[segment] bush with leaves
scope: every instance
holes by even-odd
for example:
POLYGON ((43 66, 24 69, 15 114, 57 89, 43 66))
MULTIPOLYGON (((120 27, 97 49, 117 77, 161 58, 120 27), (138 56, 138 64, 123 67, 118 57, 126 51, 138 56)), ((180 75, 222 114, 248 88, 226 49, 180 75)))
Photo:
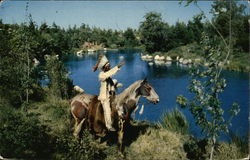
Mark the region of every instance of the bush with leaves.
POLYGON ((67 77, 68 73, 64 65, 59 59, 58 55, 50 55, 52 56, 46 55, 46 67, 47 73, 49 80, 50 80, 48 85, 50 89, 51 94, 54 96, 62 98, 70 98, 70 97, 72 94, 73 88, 73 84, 71 80, 67 77))
POLYGON ((14 158, 26 158, 26 159, 30 158, 34 159, 35 158, 43 158, 47 159, 51 157, 53 150, 53 138, 48 134, 49 128, 41 124, 36 115, 32 114, 28 114, 14 109, 11 107, 0 106, 0 111, 0 152, 3 157, 14 158))
POLYGON ((212 159, 215 145, 218 138, 222 132, 228 133, 228 127, 231 123, 232 117, 239 113, 239 107, 237 103, 233 103, 231 108, 229 111, 230 118, 225 122, 224 115, 224 111, 221 106, 221 102, 219 96, 224 90, 226 86, 226 80, 220 76, 221 69, 219 69, 219 63, 218 59, 222 56, 225 51, 223 47, 220 45, 219 40, 215 37, 211 38, 203 34, 202 41, 203 46, 204 50, 204 55, 206 59, 209 64, 208 68, 204 68, 196 67, 191 70, 191 74, 192 78, 189 85, 189 91, 194 95, 193 99, 189 100, 182 96, 177 96, 177 102, 183 107, 188 107, 194 118, 197 125, 201 127, 202 131, 211 142, 212 146, 211 145, 210 159, 212 159))
POLYGON ((24 24, 18 25, 8 25, 4 24, 0 20, 0 54, 1 52, 0 75, 1 79, 0 80, 1 85, 0 88, 0 96, 14 106, 20 106, 26 99, 26 101, 31 98, 38 98, 34 95, 43 91, 39 86, 38 76, 36 77, 34 66, 32 65, 31 60, 33 55, 30 53, 34 52, 34 49, 30 47, 33 41, 31 39, 32 35, 31 26, 25 26, 24 24))
POLYGON ((105 159, 106 155, 103 151, 103 149, 101 145, 93 140, 93 136, 87 131, 83 131, 81 139, 77 139, 68 133, 65 133, 58 137, 56 143, 57 153, 58 154, 54 155, 56 159, 66 159, 64 160, 71 159, 92 160, 101 159, 105 159))

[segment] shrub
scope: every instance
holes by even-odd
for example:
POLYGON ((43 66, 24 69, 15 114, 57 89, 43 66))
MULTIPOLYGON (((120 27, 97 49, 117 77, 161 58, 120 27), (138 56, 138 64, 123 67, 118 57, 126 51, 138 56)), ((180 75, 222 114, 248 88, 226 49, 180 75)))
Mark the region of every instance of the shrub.
POLYGON ((196 137, 191 136, 187 136, 185 140, 184 147, 184 149, 187 154, 187 158, 191 160, 202 160, 206 159, 207 155, 208 157, 207 149, 208 141, 205 139, 201 139, 201 140, 194 138, 196 137))
POLYGON ((9 107, 1 107, 0 110, 0 152, 3 157, 28 158, 49 158, 53 150, 52 144, 53 140, 51 136, 48 134, 49 128, 41 124, 37 118, 37 116, 33 114, 27 114, 17 110, 17 111, 9 107))
POLYGON ((46 59, 46 63, 45 67, 47 71, 47 75, 49 79, 50 80, 48 85, 50 90, 50 94, 61 98, 67 98, 71 97, 73 89, 73 85, 72 81, 68 78, 68 74, 67 70, 64 65, 63 62, 60 61, 57 55, 53 55, 51 56, 47 55, 45 59, 46 59))
MULTIPOLYGON (((247 157, 248 150, 247 149, 247 140, 245 140, 240 137, 233 135, 233 138, 231 135, 231 141, 230 143, 226 142, 217 142, 215 146, 214 157, 215 160, 237 159, 247 157)), ((203 160, 207 158, 205 157, 208 157, 211 145, 213 144, 207 140, 209 139, 199 139, 190 136, 185 139, 186 142, 184 144, 184 149, 187 154, 187 158, 191 160, 203 160)))
POLYGON ((177 109, 172 110, 163 114, 162 115, 160 119, 160 123, 158 123, 160 126, 171 131, 177 132, 183 134, 188 134, 189 130, 189 124, 185 117, 182 113, 182 112, 177 109))
POLYGON ((236 146, 238 145, 231 143, 233 144, 229 144, 227 143, 223 142, 221 143, 217 146, 216 146, 215 150, 214 159, 216 160, 237 159, 243 158, 247 156, 247 154, 244 156, 240 150, 241 149, 236 146))
POLYGON ((104 150, 103 146, 93 140, 93 136, 88 133, 90 132, 84 131, 81 139, 77 139, 71 135, 67 134, 69 133, 63 134, 57 138, 56 145, 57 151, 53 158, 63 160, 73 159, 88 160, 105 159, 106 155, 103 151, 104 150))

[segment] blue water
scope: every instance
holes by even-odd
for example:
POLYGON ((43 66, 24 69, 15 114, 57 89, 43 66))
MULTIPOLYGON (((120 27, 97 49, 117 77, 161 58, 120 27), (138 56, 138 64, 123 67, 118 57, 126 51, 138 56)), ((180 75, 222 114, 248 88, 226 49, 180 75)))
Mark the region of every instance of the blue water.
MULTIPOLYGON (((117 91, 120 92, 135 81, 146 77, 152 86, 154 87, 160 98, 160 103, 156 104, 157 105, 149 104, 145 105, 144 112, 141 116, 137 111, 135 118, 139 120, 148 120, 154 122, 159 121, 162 114, 178 106, 176 103, 176 98, 178 95, 182 95, 186 97, 192 97, 188 91, 187 87, 189 83, 190 77, 188 73, 189 68, 175 64, 168 66, 159 66, 157 65, 149 66, 147 62, 141 60, 140 55, 140 51, 132 50, 125 50, 121 51, 109 51, 105 53, 113 67, 121 61, 125 61, 125 65, 121 69, 114 77, 125 86, 117 91)), ((244 73, 227 71, 223 71, 222 75, 227 81, 227 87, 221 96, 223 110, 228 110, 233 102, 237 102, 240 106, 241 111, 233 120, 232 125, 230 128, 233 132, 243 136, 247 136, 249 128, 248 122, 249 104, 249 78, 248 73, 244 73)), ((86 54, 81 57, 79 57, 72 55, 65 57, 64 62, 67 68, 70 73, 70 77, 73 81, 74 85, 77 85, 84 89, 86 93, 95 94, 99 94, 99 88, 98 75, 99 71, 92 72, 92 68, 95 64, 99 55, 95 53, 91 55, 86 54)), ((191 133, 201 138, 200 130, 194 123, 192 116, 188 110, 179 108, 184 114, 191 124, 191 133)), ((225 139, 225 137, 221 139, 225 139)))

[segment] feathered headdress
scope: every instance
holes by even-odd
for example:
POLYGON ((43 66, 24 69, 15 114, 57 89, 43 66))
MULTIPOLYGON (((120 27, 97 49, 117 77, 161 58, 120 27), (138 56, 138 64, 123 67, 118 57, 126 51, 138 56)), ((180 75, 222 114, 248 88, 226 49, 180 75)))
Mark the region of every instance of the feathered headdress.
POLYGON ((96 64, 93 68, 94 73, 97 69, 100 69, 104 66, 109 62, 107 58, 104 54, 100 54, 98 60, 96 64))

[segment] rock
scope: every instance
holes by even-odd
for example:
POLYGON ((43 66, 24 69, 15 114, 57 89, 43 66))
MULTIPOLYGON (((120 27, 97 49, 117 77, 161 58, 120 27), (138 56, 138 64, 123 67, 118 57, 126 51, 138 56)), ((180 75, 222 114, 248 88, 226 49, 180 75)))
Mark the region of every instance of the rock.
POLYGON ((165 57, 164 56, 160 56, 159 59, 160 61, 164 61, 165 59, 165 57))
POLYGON ((153 56, 149 55, 148 55, 147 59, 152 60, 153 58, 153 56))
POLYGON ((143 60, 147 59, 147 55, 143 55, 145 56, 141 56, 142 61, 143 60))
POLYGON ((179 58, 181 57, 177 56, 176 59, 176 61, 179 61, 179 58))
POLYGON ((182 63, 186 65, 186 63, 187 65, 189 61, 187 59, 183 59, 183 62, 182 63))
POLYGON ((154 58, 154 60, 159 60, 160 56, 158 55, 157 54, 154 58))
POLYGON ((153 59, 153 56, 146 54, 148 55, 142 55, 141 58, 142 60, 149 61, 153 59))
POLYGON ((79 55, 77 54, 82 54, 83 52, 83 50, 79 50, 79 52, 78 50, 76 54, 79 55))
POLYGON ((181 64, 183 62, 183 58, 180 58, 179 61, 181 64))
POLYGON ((172 58, 169 56, 167 56, 166 59, 168 61, 172 61, 172 58))
POLYGON ((151 66, 153 65, 153 62, 150 62, 148 63, 150 67, 151 66))

